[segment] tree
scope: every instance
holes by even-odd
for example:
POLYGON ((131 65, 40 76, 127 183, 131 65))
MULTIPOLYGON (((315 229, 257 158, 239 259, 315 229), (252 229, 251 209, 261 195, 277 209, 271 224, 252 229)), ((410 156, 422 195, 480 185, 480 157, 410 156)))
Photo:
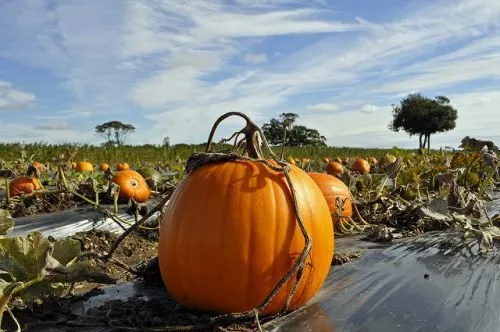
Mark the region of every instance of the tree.
POLYGON ((393 105, 393 118, 389 125, 389 129, 398 133, 401 129, 406 132, 411 136, 415 135, 419 135, 419 148, 422 149, 426 147, 430 151, 430 136, 436 133, 448 131, 454 129, 456 125, 456 121, 458 117, 456 109, 450 105, 450 100, 444 96, 438 96, 433 99, 428 98, 418 93, 413 93, 402 99, 399 105, 393 105))
POLYGON ((321 146, 325 146, 326 138, 319 133, 316 129, 311 129, 301 125, 296 126, 294 123, 299 116, 294 113, 282 113, 279 117, 279 119, 272 118, 269 123, 265 123, 262 127, 263 132, 266 138, 271 145, 280 145, 285 139, 285 145, 290 146, 302 146, 306 145, 321 146))
POLYGON ((95 132, 100 135, 106 139, 105 145, 110 146, 114 145, 119 146, 123 145, 127 136, 135 131, 135 127, 130 124, 125 124, 119 121, 111 121, 106 123, 99 125, 95 127, 95 132))
POLYGON ((164 137, 162 146, 167 148, 170 147, 170 137, 166 136, 167 137, 164 137))

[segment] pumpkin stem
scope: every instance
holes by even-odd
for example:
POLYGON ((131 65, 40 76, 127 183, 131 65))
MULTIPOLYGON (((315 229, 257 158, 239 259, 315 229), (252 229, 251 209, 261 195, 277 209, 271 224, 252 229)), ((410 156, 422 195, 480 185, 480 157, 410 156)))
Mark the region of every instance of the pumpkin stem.
POLYGON ((261 144, 263 144, 268 150, 273 159, 279 160, 270 147, 265 136, 260 128, 244 113, 234 111, 232 112, 228 112, 224 114, 217 119, 212 127, 207 143, 205 151, 207 153, 211 152, 211 148, 215 131, 221 122, 231 116, 238 116, 242 118, 246 121, 246 126, 242 129, 234 134, 228 139, 224 139, 220 142, 225 143, 235 138, 235 142, 234 147, 236 150, 241 149, 251 158, 256 159, 263 159, 263 153, 261 149, 261 144), (240 135, 245 135, 240 141, 237 140, 240 135))

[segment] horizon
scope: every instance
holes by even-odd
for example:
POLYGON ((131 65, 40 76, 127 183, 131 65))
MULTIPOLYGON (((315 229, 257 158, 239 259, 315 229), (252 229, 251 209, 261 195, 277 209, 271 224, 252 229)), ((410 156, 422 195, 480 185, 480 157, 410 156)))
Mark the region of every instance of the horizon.
MULTIPOLYGON (((113 120, 133 124, 137 130, 126 139, 129 145, 161 144, 164 137, 169 136, 171 144, 202 144, 207 138, 213 122, 222 114, 231 111, 246 112, 259 126, 283 112, 298 113, 297 124, 316 129, 327 138, 327 146, 391 149, 394 145, 404 149, 418 148, 418 137, 389 131, 388 125, 392 117, 392 106, 409 93, 419 92, 428 97, 446 95, 458 112, 457 127, 452 131, 431 136, 431 148, 458 147, 462 138, 467 136, 500 142, 500 119, 495 108, 500 101, 500 37, 496 35, 500 26, 500 2, 491 0, 430 1, 419 0, 408 3, 386 0, 374 4, 367 0, 340 3, 323 0, 195 0, 183 4, 175 0, 97 1, 73 2, 43 1, 6 1, 0 4, 0 142, 47 142, 51 144, 75 143, 98 145, 104 140, 94 133, 95 126, 113 120)), ((217 138, 228 135, 242 126, 244 121, 229 120, 217 131, 217 138)))

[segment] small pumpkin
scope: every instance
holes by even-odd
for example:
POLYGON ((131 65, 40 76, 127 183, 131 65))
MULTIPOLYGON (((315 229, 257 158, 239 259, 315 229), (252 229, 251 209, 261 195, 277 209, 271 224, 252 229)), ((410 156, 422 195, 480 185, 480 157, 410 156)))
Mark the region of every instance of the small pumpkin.
POLYGON ((336 200, 338 196, 344 201, 343 206, 343 210, 341 215, 344 217, 352 217, 352 196, 347 186, 339 179, 334 176, 329 175, 324 173, 314 172, 310 172, 309 175, 315 182, 318 186, 323 194, 328 204, 329 209, 332 216, 332 220, 334 224, 341 219, 337 215, 337 204, 336 200))
POLYGON ((129 170, 130 168, 129 164, 125 162, 121 162, 116 165, 116 170, 118 171, 129 170))
POLYGON ((370 165, 375 165, 373 166, 377 165, 378 162, 376 158, 372 156, 368 158, 368 161, 370 165))
POLYGON ((149 199, 151 195, 151 191, 146 182, 144 178, 137 172, 133 170, 124 170, 116 172, 112 178, 112 182, 120 186, 119 197, 120 200, 128 200, 131 198, 140 203, 145 201, 149 199))
POLYGON ((110 167, 109 164, 106 163, 102 163, 100 166, 100 170, 103 172, 107 172, 108 171, 110 167))
POLYGON ((343 164, 343 159, 339 157, 335 157, 333 161, 334 161, 338 163, 343 164))
POLYGON ((45 169, 44 165, 41 163, 37 161, 35 161, 31 164, 36 168, 37 168, 40 173, 43 173, 45 169))
POLYGON ((145 167, 137 169, 137 172, 143 177, 150 188, 156 188, 156 187, 161 180, 162 178, 161 173, 156 170, 150 167, 145 167))
POLYGON ((323 160, 324 163, 327 164, 331 161, 330 160, 328 157, 324 157, 323 160))
POLYGON ((23 193, 28 194, 40 189, 41 189, 41 185, 39 180, 37 178, 25 176, 20 176, 13 179, 9 184, 9 196, 12 197, 17 196, 23 193))
POLYGON ((93 172, 94 169, 92 163, 85 161, 81 161, 77 163, 75 169, 78 172, 93 172))
POLYGON ((357 159, 353 164, 351 167, 351 171, 362 173, 369 173, 370 171, 370 165, 367 160, 363 159, 357 159))
POLYGON ((335 161, 331 161, 333 162, 329 162, 326 166, 326 173, 329 173, 327 174, 335 176, 338 175, 342 175, 344 172, 343 165, 335 161))
POLYGON ((290 156, 290 157, 287 158, 288 162, 293 165, 296 165, 296 161, 295 158, 294 158, 290 156))
POLYGON ((77 165, 77 163, 75 162, 71 162, 71 167, 72 169, 76 169, 77 165))
POLYGON ((381 166, 385 166, 392 163, 396 162, 397 158, 393 155, 389 154, 386 154, 380 159, 379 163, 381 166))

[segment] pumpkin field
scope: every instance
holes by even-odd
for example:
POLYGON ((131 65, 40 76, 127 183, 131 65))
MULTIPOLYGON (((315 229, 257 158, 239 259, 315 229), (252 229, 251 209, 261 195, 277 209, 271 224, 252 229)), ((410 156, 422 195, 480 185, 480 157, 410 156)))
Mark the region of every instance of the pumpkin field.
MULTIPOLYGON (((496 201, 499 181, 496 153, 483 150, 439 150, 369 149, 342 147, 293 147, 269 146, 262 130, 243 113, 232 112, 221 115, 209 132, 207 143, 201 145, 96 147, 88 145, 0 144, 0 327, 8 331, 306 331, 360 330, 371 326, 375 331, 407 326, 405 330, 434 327, 435 311, 402 312, 397 315, 420 315, 417 320, 401 322, 390 315, 398 309, 387 309, 397 294, 410 294, 417 308, 437 294, 441 274, 454 283, 451 258, 460 256, 464 266, 491 263, 496 255, 495 241, 500 238, 500 215, 496 201), (217 127, 229 117, 244 118, 246 126, 227 139, 218 138, 217 127), (415 272, 409 263, 415 260, 427 269, 415 272), (440 262, 429 258, 439 254, 440 262)), ((477 281, 473 271, 467 282, 484 285, 488 280, 477 281)), ((451 318, 441 326, 452 328, 451 318)), ((454 271, 456 279, 464 276, 454 271)))

